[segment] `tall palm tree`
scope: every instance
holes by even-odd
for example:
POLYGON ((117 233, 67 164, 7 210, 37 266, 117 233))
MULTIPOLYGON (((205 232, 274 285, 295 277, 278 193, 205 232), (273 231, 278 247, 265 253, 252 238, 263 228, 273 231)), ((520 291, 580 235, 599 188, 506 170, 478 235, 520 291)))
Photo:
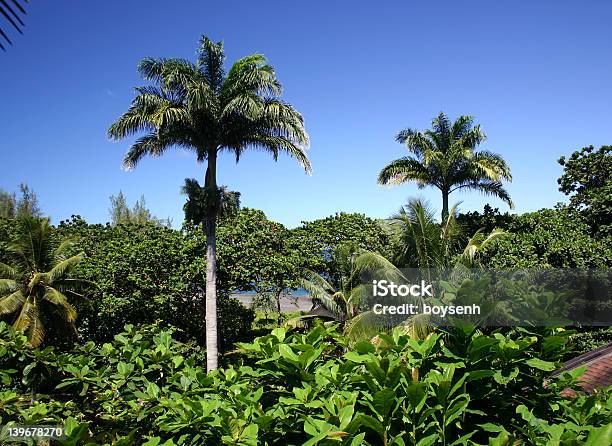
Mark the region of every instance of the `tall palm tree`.
POLYGON ((385 185, 405 183, 409 181, 416 182, 419 188, 434 186, 442 192, 442 222, 449 216, 449 196, 452 192, 463 189, 474 190, 500 198, 513 208, 513 204, 508 193, 502 185, 502 181, 511 181, 510 168, 500 155, 487 151, 478 151, 478 145, 485 140, 486 136, 479 125, 473 125, 473 116, 460 116, 453 124, 443 112, 432 120, 432 128, 422 132, 410 129, 400 131, 395 140, 406 145, 410 155, 393 161, 381 170, 377 183, 385 185))
POLYGON ((187 149, 195 153, 198 162, 207 164, 204 186, 207 192, 205 219, 206 243, 206 342, 208 371, 217 368, 216 252, 216 224, 219 207, 217 183, 217 158, 221 152, 230 152, 239 160, 243 152, 249 148, 268 151, 276 161, 280 152, 284 152, 297 159, 307 172, 312 171, 306 152, 308 138, 301 115, 290 105, 280 100, 281 88, 274 71, 263 55, 255 54, 237 60, 226 73, 224 67, 225 56, 222 42, 215 43, 204 36, 200 40, 195 63, 180 59, 143 59, 138 66, 139 72, 151 85, 136 88, 137 94, 130 107, 109 129, 108 133, 111 138, 119 140, 133 134, 145 132, 131 147, 124 159, 124 166, 131 169, 146 155, 159 156, 172 147, 187 149))
POLYGON ((83 297, 82 291, 92 283, 70 276, 77 264, 83 259, 83 253, 72 256, 67 255, 68 248, 74 245, 75 239, 66 239, 55 247, 50 240, 50 227, 47 219, 38 219, 31 217, 25 217, 20 222, 18 237, 8 245, 8 252, 12 260, 12 265, 0 263, 0 316, 14 315, 13 328, 26 334, 32 347, 37 347, 44 339, 45 333, 44 324, 56 322, 53 318, 58 318, 68 324, 73 330, 77 314, 69 299, 83 297))

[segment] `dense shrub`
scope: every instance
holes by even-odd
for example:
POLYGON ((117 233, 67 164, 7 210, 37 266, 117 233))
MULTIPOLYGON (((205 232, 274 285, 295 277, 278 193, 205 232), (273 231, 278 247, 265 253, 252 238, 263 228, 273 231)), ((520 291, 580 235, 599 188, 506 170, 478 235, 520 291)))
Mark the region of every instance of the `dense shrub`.
POLYGON ((536 212, 523 214, 514 218, 507 226, 508 236, 497 240, 486 248, 483 253, 483 258, 488 267, 499 268, 555 267, 560 268, 597 268, 610 267, 612 263, 612 238, 595 239, 590 234, 589 226, 578 216, 566 207, 561 206, 554 209, 544 209, 536 212))
POLYGON ((70 438, 63 444, 184 445, 221 444, 248 445, 363 445, 512 444, 516 440, 534 444, 609 444, 612 439, 612 416, 609 391, 568 400, 560 396, 560 390, 573 382, 570 374, 546 384, 544 379, 557 365, 569 333, 559 330, 495 332, 487 336, 470 326, 461 330, 434 333, 423 341, 415 341, 397 331, 392 335, 380 335, 375 343, 361 342, 351 346, 333 328, 317 327, 304 334, 278 329, 250 344, 241 345, 245 363, 206 374, 200 366, 201 357, 198 351, 174 340, 171 332, 154 326, 137 329, 129 326, 111 342, 100 346, 90 343, 63 354, 24 348, 24 339, 4 325, 0 326, 0 423, 65 423, 70 438))
POLYGON ((378 221, 357 213, 338 213, 333 216, 308 222, 304 222, 301 226, 292 230, 291 247, 301 253, 301 262, 309 269, 327 276, 333 275, 337 269, 337 265, 334 265, 333 252, 340 246, 350 245, 358 248, 376 252, 386 255, 390 255, 389 236, 378 221))
POLYGON ((483 209, 482 213, 478 211, 473 211, 457 214, 457 222, 460 224, 465 240, 466 241, 476 233, 480 228, 487 234, 496 229, 509 230, 512 221, 518 217, 507 212, 501 213, 498 208, 493 208, 487 203, 483 209))
POLYGON ((246 208, 225 219, 219 227, 217 233, 217 243, 219 279, 228 288, 246 291, 263 291, 272 290, 281 292, 286 289, 296 288, 303 267, 302 254, 291 246, 290 242, 291 232, 280 223, 269 220, 262 211, 246 208))
POLYGON ((591 351, 608 344, 612 343, 612 327, 604 327, 596 328, 590 327, 586 329, 582 329, 571 337, 571 352, 568 352, 567 359, 571 357, 580 355, 591 351))
MULTIPOLYGON (((203 238, 196 232, 183 232, 152 224, 136 225, 91 225, 76 217, 59 225, 58 233, 64 236, 75 236, 79 238, 78 249, 84 250, 86 257, 79 269, 81 275, 97 284, 98 290, 88 301, 79 305, 79 329, 83 339, 103 342, 109 340, 127 324, 144 324, 156 321, 181 328, 183 339, 193 339, 203 344, 204 322, 204 275, 205 267, 203 238)), ((222 348, 229 349, 235 341, 247 339, 254 314, 236 301, 230 298, 228 288, 221 285, 218 295, 219 337, 222 348)))

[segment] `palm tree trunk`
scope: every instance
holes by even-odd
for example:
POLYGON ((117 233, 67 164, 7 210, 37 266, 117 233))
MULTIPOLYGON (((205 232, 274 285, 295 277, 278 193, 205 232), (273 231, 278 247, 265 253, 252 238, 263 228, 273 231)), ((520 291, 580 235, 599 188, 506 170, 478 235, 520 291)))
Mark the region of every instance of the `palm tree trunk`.
POLYGON ((449 193, 448 189, 442 189, 442 199, 443 201, 441 218, 442 216, 442 223, 443 225, 448 218, 449 214, 449 193))
POLYGON ((205 320, 206 351, 207 371, 215 370, 218 366, 218 346, 217 323, 217 305, 216 282, 216 220, 218 207, 216 201, 217 194, 216 175, 216 151, 209 151, 208 161, 208 165, 205 182, 207 190, 208 199, 207 210, 205 220, 206 242, 206 272, 205 309, 206 313, 205 320))

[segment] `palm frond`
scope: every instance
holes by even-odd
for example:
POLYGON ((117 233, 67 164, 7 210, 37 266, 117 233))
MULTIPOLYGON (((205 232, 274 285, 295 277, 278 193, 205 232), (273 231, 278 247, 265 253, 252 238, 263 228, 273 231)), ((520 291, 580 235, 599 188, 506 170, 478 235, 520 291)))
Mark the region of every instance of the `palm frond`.
POLYGON ((353 342, 363 340, 370 340, 380 332, 390 328, 387 320, 383 315, 379 315, 371 311, 364 311, 348 321, 345 325, 344 330, 344 335, 353 342))
POLYGON ((59 259, 63 259, 67 251, 78 243, 80 239, 77 237, 67 237, 62 240, 58 246, 54 249, 53 253, 53 257, 59 259))
POLYGON ((197 67, 202 73, 212 91, 219 93, 222 87, 225 74, 224 66, 225 59, 225 55, 222 42, 213 43, 207 36, 202 36, 199 43, 197 63, 197 67))
POLYGON ((515 208, 514 207, 514 203, 511 199, 509 194, 503 186, 501 182, 484 179, 476 181, 467 181, 454 189, 459 189, 463 188, 470 189, 481 192, 485 195, 494 196, 500 199, 508 204, 511 209, 515 208))
POLYGON ((71 272, 73 268, 81 262, 84 258, 84 253, 80 253, 75 255, 56 264, 48 273, 49 278, 51 283, 64 278, 71 272))
POLYGON ((302 279, 299 281, 301 286, 308 292, 313 304, 313 305, 322 307, 334 314, 338 319, 343 320, 346 318, 346 307, 345 303, 340 304, 338 301, 339 296, 341 301, 343 298, 328 288, 325 280, 316 274, 307 279, 302 279))
MULTIPOLYGON (((23 34, 23 29, 25 25, 20 16, 20 14, 25 15, 27 14, 24 8, 18 0, 12 0, 12 7, 6 0, 0 0, 0 13, 19 34, 23 34)), ((0 35, 10 46, 13 43, 4 30, 0 26, 0 35)), ((0 49, 6 52, 6 48, 0 39, 0 49)), ((22 0, 27 4, 28 0, 22 0)))
POLYGON ((53 287, 64 294, 70 297, 77 297, 82 298, 84 293, 91 290, 95 289, 98 285, 94 282, 89 280, 84 279, 70 278, 62 278, 64 279, 55 280, 53 283, 53 287))
POLYGON ((512 181, 510 169, 506 162, 500 155, 486 151, 481 151, 474 154, 469 164, 481 170, 484 177, 495 181, 499 181, 503 180, 508 181, 512 181))
POLYGON ((18 315, 13 324, 13 328, 17 331, 25 333, 28 339, 28 342, 31 347, 35 347, 39 346, 44 338, 44 327, 40 318, 40 314, 37 301, 31 297, 25 298, 25 300, 18 315))
POLYGON ((359 280, 359 276, 365 273, 374 274, 378 278, 398 283, 406 281, 406 277, 402 273, 394 264, 382 255, 376 252, 362 250, 355 255, 354 259, 353 276, 350 281, 359 280))
POLYGON ((126 169, 132 169, 146 156, 159 157, 169 148, 173 146, 182 146, 185 148, 192 148, 188 140, 184 139, 173 138, 172 135, 153 133, 139 138, 130 148, 130 149, 124 157, 123 164, 126 169))
POLYGON ((25 298, 21 290, 17 290, 9 294, 0 298, 0 315, 5 315, 14 313, 21 308, 25 300, 25 298))
POLYGON ((458 259, 459 263, 463 264, 464 266, 471 267, 477 266, 477 258, 479 253, 489 244, 498 239, 509 235, 506 231, 496 228, 488 234, 485 234, 481 227, 469 240, 458 259))
POLYGON ((28 341, 29 345, 34 348, 40 346, 44 338, 45 334, 44 326, 40 316, 40 310, 37 303, 33 303, 33 304, 29 306, 27 311, 28 315, 27 316, 29 323, 26 329, 21 331, 25 331, 28 341))
POLYGON ((15 280, 11 279, 0 279, 0 296, 2 296, 8 293, 12 293, 13 292, 19 288, 19 284, 15 280))
POLYGON ((6 264, 2 263, 0 263, 0 277, 7 279, 15 279, 17 276, 17 271, 12 267, 6 264))
POLYGON ((282 87, 276 77, 274 68, 268 64, 266 58, 261 54, 253 54, 240 59, 233 64, 223 84, 221 92, 221 97, 226 100, 246 94, 255 94, 259 96, 277 96, 282 94, 282 87))
POLYGON ((73 306, 69 303, 67 297, 62 293, 58 290, 52 287, 47 286, 45 289, 44 299, 56 306, 58 310, 62 313, 64 320, 70 323, 74 322, 77 317, 77 313, 73 306))
POLYGON ((434 328, 431 323, 431 316, 426 314, 421 313, 416 315, 411 316, 402 323, 399 328, 411 338, 419 340, 424 340, 428 335, 434 331, 434 328))
POLYGON ((438 147, 443 150, 447 149, 450 144, 448 144, 452 138, 451 131, 451 124, 450 120, 446 114, 441 111, 432 121, 432 128, 436 135, 439 135, 441 143, 438 147))
POLYGON ((457 118, 452 125, 452 135, 453 139, 457 140, 462 138, 465 134, 469 132, 472 128, 474 120, 473 116, 464 115, 457 118))
POLYGON ((393 161, 383 168, 379 174, 378 179, 378 183, 382 185, 394 185, 401 184, 408 181, 416 181, 421 187, 430 184, 436 184, 429 171, 420 161, 410 157, 405 157, 393 161))

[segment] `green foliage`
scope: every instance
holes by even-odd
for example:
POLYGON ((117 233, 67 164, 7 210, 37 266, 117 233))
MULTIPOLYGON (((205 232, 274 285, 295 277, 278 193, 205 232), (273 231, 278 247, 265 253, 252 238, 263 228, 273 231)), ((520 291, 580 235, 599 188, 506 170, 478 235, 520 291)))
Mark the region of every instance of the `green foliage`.
POLYGON ((26 333, 30 345, 37 346, 44 341, 46 328, 64 324, 69 328, 69 334, 74 334, 74 325, 77 313, 71 301, 84 298, 84 294, 93 284, 74 274, 76 268, 84 256, 82 252, 70 254, 70 250, 76 243, 74 239, 66 238, 54 243, 51 233, 52 229, 47 219, 41 219, 25 216, 18 221, 16 237, 10 240, 7 245, 7 263, 0 263, 0 317, 12 320, 14 329, 26 333))
POLYGON ((225 284, 230 289, 238 289, 244 291, 270 292, 278 293, 298 287, 297 281, 300 276, 301 254, 290 245, 291 232, 281 224, 268 220, 262 211, 245 208, 229 218, 219 227, 217 232, 219 281, 225 284))
POLYGON ((570 207, 577 211, 583 216, 595 235, 601 237, 612 236, 612 146, 603 146, 596 150, 593 146, 589 146, 573 153, 568 159, 561 157, 558 161, 564 168, 564 172, 558 180, 559 190, 570 196, 570 207))
POLYGON ((171 223, 169 219, 164 220, 156 218, 146 206, 144 195, 142 195, 136 202, 132 208, 129 207, 121 190, 117 196, 114 195, 110 197, 111 206, 109 212, 111 219, 111 224, 115 226, 121 224, 132 224, 141 225, 149 223, 170 227, 171 223))
POLYGON ((340 246, 350 245, 357 249, 362 249, 379 253, 386 256, 389 252, 388 247, 389 239, 379 220, 372 219, 362 214, 337 213, 336 215, 321 219, 308 222, 303 222, 302 226, 292 230, 292 238, 290 242, 293 248, 301 253, 303 265, 307 268, 335 280, 333 276, 337 274, 338 268, 335 264, 333 253, 340 246))
POLYGON ((469 237, 465 237, 465 230, 459 222, 455 205, 442 223, 436 222, 432 211, 428 204, 418 199, 411 199, 402 207, 398 213, 386 221, 386 228, 389 234, 391 245, 392 259, 396 265, 406 268, 446 268, 461 265, 468 267, 480 266, 481 251, 498 239, 506 236, 506 232, 494 227, 490 232, 486 232, 484 227, 479 228, 469 237))
POLYGON ((199 351, 173 340, 172 332, 154 326, 137 328, 129 326, 110 343, 99 346, 89 343, 69 353, 59 353, 49 348, 44 352, 25 348, 25 339, 5 325, 0 325, 0 391, 1 423, 65 423, 70 444, 183 445, 220 444, 249 445, 504 445, 515 441, 546 445, 560 438, 564 444, 609 444, 612 439, 612 410, 610 389, 591 396, 564 399, 559 390, 573 386, 578 374, 571 372, 545 385, 545 377, 557 365, 569 333, 558 330, 494 332, 486 335, 472 327, 433 334, 423 341, 416 341, 397 331, 390 335, 380 335, 376 343, 360 342, 349 349, 346 340, 332 327, 318 326, 305 334, 277 329, 249 344, 240 344, 245 363, 205 374, 199 351))
POLYGON ((607 327, 595 328, 589 327, 588 329, 584 329, 573 335, 571 339, 572 349, 571 356, 577 356, 589 352, 598 348, 612 343, 612 327, 607 327))
POLYGON ((467 238, 482 229, 485 232, 490 232, 497 228, 504 230, 508 230, 512 221, 517 217, 507 212, 502 214, 498 208, 492 208, 489 204, 485 204, 482 214, 478 211, 464 212, 466 213, 459 212, 457 215, 457 221, 463 230, 465 238, 467 238))
POLYGON ((21 183, 19 187, 20 196, 18 198, 15 193, 8 193, 1 189, 0 190, 0 218, 16 218, 33 217, 38 218, 42 217, 42 212, 40 208, 38 198, 36 194, 27 184, 21 183))
POLYGON ((536 212, 523 214, 512 219, 508 226, 509 236, 494 242, 482 253, 487 266, 494 268, 554 267, 560 268, 609 267, 612 263, 612 238, 598 240, 591 237, 588 225, 572 211, 566 207, 558 207, 554 209, 543 209, 536 212))
MULTIPOLYGON (((187 200, 183 208, 185 216, 185 221, 196 226, 202 224, 206 221, 206 213, 210 203, 209 191, 204 187, 200 185, 196 179, 188 178, 181 190, 183 194, 187 196, 187 200)), ((229 191, 226 186, 222 186, 216 190, 216 193, 211 199, 218 205, 217 219, 221 220, 225 219, 235 214, 240 208, 240 192, 229 191)))
POLYGON ((440 113, 432 122, 432 129, 422 132, 411 129, 401 130, 395 139, 405 145, 411 155, 393 161, 383 168, 378 177, 379 184, 401 184, 407 182, 416 182, 420 189, 430 185, 437 188, 442 192, 442 221, 447 219, 449 211, 448 199, 451 193, 458 190, 475 190, 501 199, 513 207, 509 194, 504 188, 502 182, 511 180, 510 168, 500 155, 488 151, 478 150, 478 146, 487 138, 479 125, 473 126, 473 116, 461 116, 452 123, 444 113, 440 113))
MULTIPOLYGON (((84 339, 103 342, 113 338, 125 324, 151 323, 157 320, 181 328, 183 338, 203 342, 202 327, 205 315, 204 304, 204 243, 200 231, 182 233, 173 229, 152 224, 136 225, 91 225, 75 216, 71 221, 63 222, 58 229, 59 234, 79 236, 79 246, 86 254, 86 258, 79 267, 80 275, 98 283, 98 290, 85 305, 79 307, 79 328, 84 339)), ((221 347, 228 350, 234 341, 247 339, 254 314, 229 297, 228 287, 221 286, 218 311, 221 347)))
MULTIPOLYGON (((379 328, 380 324, 372 311, 364 311, 367 307, 368 287, 364 285, 363 280, 364 274, 374 274, 378 277, 399 282, 404 278, 400 271, 388 260, 377 253, 360 249, 356 249, 354 245, 345 244, 337 247, 332 255, 338 273, 329 280, 323 276, 310 271, 300 281, 301 286, 308 292, 314 306, 320 307, 327 311, 331 318, 342 323, 344 334, 351 339, 368 339, 375 335, 379 328)), ((286 325, 303 326, 319 315, 306 315, 289 320, 286 325)))

